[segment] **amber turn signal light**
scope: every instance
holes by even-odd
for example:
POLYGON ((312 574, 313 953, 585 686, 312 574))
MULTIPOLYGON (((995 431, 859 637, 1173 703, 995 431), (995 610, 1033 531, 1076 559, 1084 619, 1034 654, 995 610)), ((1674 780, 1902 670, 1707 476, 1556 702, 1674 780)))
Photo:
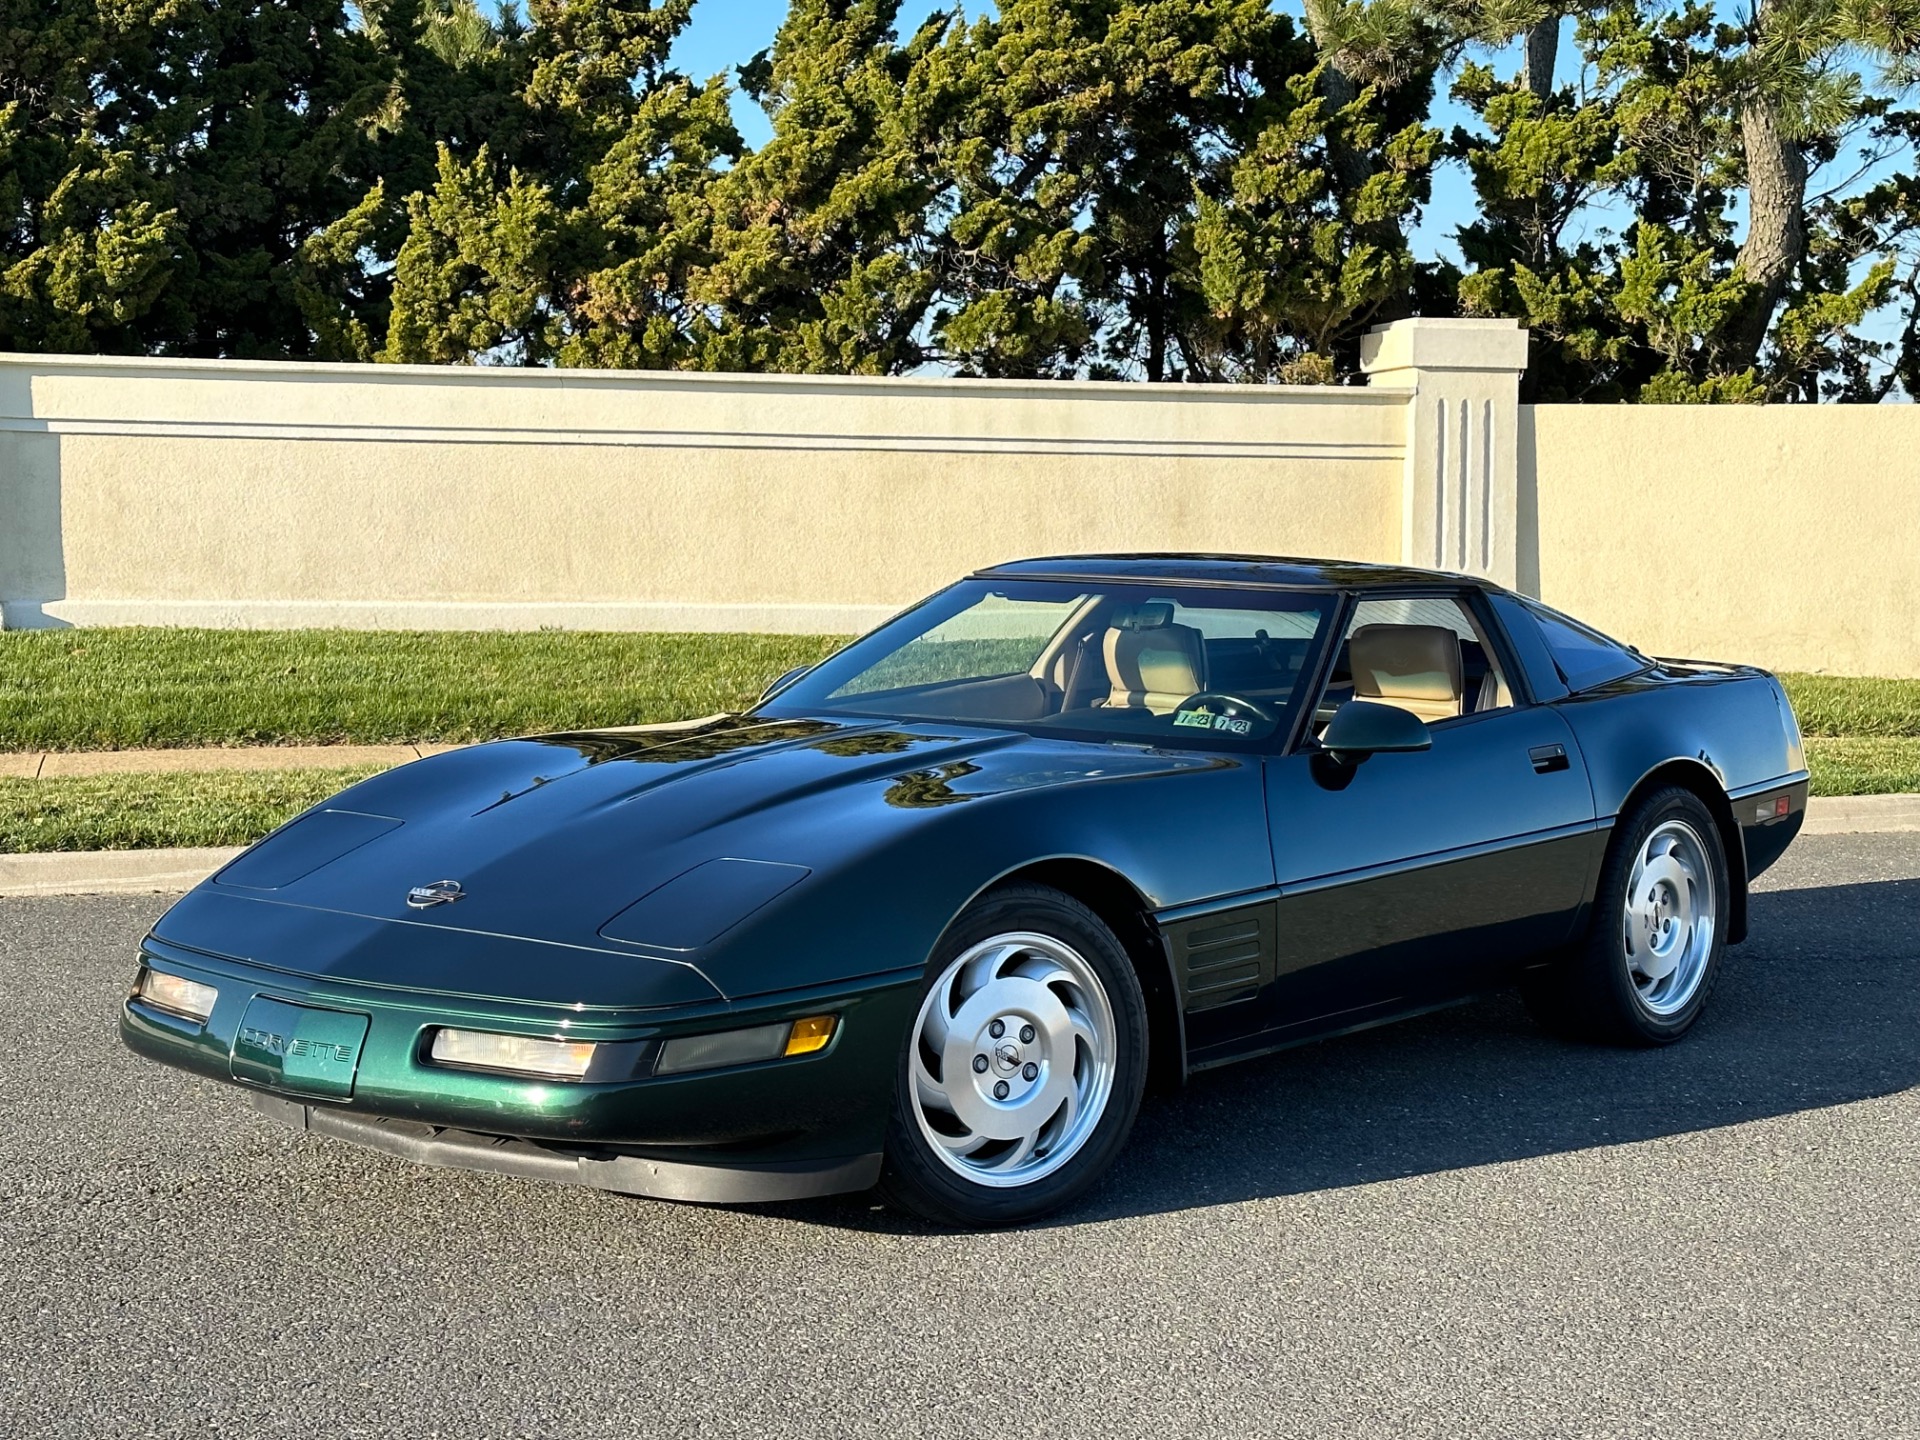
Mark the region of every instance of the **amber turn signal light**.
POLYGON ((824 1049, 832 1039, 836 1026, 837 1017, 832 1014, 801 1018, 794 1022, 786 1042, 784 1055, 790 1057, 814 1053, 824 1049))

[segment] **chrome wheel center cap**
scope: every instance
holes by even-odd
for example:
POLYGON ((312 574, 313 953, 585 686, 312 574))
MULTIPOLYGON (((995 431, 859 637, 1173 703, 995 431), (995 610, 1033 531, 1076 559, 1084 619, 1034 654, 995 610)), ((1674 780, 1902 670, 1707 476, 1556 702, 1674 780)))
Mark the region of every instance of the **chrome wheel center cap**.
POLYGON ((1022 1052, 1016 1044, 1002 1042, 996 1046, 992 1053, 993 1067, 1000 1074, 1009 1076, 1018 1072, 1022 1063, 1022 1052))

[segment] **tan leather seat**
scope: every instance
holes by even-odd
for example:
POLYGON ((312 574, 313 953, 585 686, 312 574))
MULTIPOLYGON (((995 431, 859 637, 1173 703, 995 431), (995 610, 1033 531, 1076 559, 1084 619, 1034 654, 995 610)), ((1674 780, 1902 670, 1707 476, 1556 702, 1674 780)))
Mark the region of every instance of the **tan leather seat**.
POLYGON ((1378 624, 1363 626, 1353 632, 1348 643, 1349 663, 1354 682, 1355 698, 1400 707, 1428 722, 1462 715, 1463 671, 1459 639, 1452 630, 1441 626, 1378 624))
POLYGON ((1164 616, 1171 613, 1171 606, 1140 606, 1141 615, 1106 630, 1102 649, 1111 690, 1104 703, 1109 707, 1144 708, 1156 715, 1170 713, 1192 695, 1206 688, 1204 639, 1199 629, 1165 622, 1164 616))

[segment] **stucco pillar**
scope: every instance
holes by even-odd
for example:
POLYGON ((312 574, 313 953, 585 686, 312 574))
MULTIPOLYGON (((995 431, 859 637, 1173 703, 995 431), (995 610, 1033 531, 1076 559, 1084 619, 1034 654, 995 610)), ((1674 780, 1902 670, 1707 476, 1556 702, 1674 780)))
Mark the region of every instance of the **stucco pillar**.
POLYGON ((1527 361, 1527 334, 1516 321, 1416 318, 1377 327, 1362 339, 1361 362, 1371 386, 1412 388, 1407 414, 1402 502, 1401 559, 1410 565, 1483 575, 1510 587, 1518 584, 1520 503, 1517 469, 1518 383, 1527 361))

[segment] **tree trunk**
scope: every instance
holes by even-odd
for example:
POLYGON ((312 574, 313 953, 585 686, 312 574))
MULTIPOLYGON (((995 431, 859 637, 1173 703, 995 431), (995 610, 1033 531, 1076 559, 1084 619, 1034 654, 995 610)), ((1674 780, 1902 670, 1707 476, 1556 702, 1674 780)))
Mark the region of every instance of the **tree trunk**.
POLYGON ((1736 270, 1753 288, 1747 303, 1729 324, 1719 364, 1734 371, 1753 365, 1768 334, 1774 313, 1805 251, 1805 193, 1808 175, 1806 159, 1798 143, 1783 134, 1777 105, 1757 96, 1744 104, 1740 115, 1748 179, 1749 212, 1748 235, 1739 253, 1736 270))
POLYGON ((1148 350, 1146 361, 1146 379, 1156 384, 1165 378, 1167 349, 1167 287, 1165 281, 1165 269, 1157 256, 1150 266, 1146 279, 1148 298, 1147 322, 1148 350))
POLYGON ((1524 52, 1521 80, 1523 87, 1538 101, 1544 105, 1551 97, 1554 87, 1554 74, 1562 17, 1556 14, 1528 27, 1524 33, 1524 52))
MULTIPOLYGON (((1309 34, 1324 65, 1319 86, 1329 114, 1349 106, 1357 99, 1360 87, 1332 56, 1336 43, 1333 18, 1338 9, 1337 0, 1305 0, 1304 14, 1309 34)), ((1341 190, 1348 194, 1354 193, 1372 174, 1371 158, 1346 142, 1343 136, 1329 134, 1327 150, 1328 161, 1341 190)))

